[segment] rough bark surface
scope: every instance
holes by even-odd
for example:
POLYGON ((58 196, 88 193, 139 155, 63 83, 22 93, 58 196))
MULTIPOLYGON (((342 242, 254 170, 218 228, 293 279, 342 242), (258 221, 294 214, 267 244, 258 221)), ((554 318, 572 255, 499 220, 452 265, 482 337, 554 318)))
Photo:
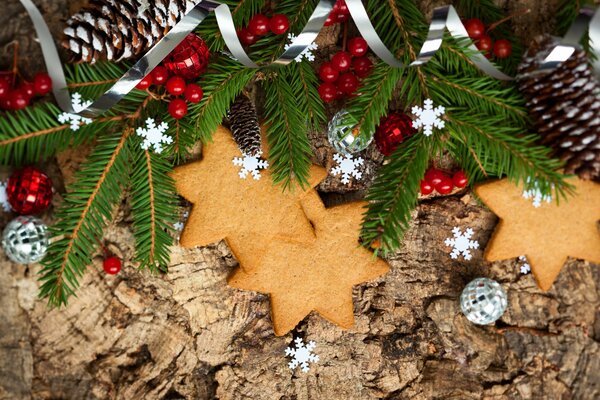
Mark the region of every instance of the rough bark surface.
MULTIPOLYGON (((378 281, 354 289, 356 325, 346 332, 311 314, 294 333, 316 341, 320 361, 307 373, 288 370, 284 349, 292 342, 292 334, 275 338, 271 328, 268 297, 227 287, 225 278, 237 264, 224 242, 192 251, 174 247, 170 273, 158 276, 142 273, 127 262, 120 274, 112 278, 102 272, 100 256, 84 278, 78 295, 67 308, 49 311, 44 302, 36 299, 38 266, 25 267, 0 259, 0 399, 358 399, 600 399, 600 268, 585 262, 570 260, 549 293, 538 291, 530 275, 520 275, 516 260, 499 263, 482 263, 480 250, 469 263, 450 260, 443 242, 454 226, 472 226, 483 249, 487 243, 498 219, 466 192, 454 196, 423 201, 414 214, 415 219, 401 251, 389 258, 391 272, 378 281), (457 300, 464 285, 476 276, 488 276, 501 282, 509 297, 509 310, 495 326, 481 327, 469 323, 460 312, 457 300)), ((39 54, 29 23, 16 0, 6 3, 0 31, 0 44, 17 38, 29 55, 22 62, 37 69, 39 54)), ((129 211, 123 206, 104 237, 125 260, 131 259, 133 248, 129 211)), ((549 21, 555 2, 527 1, 535 11, 519 18, 519 34, 526 36, 551 27, 536 23, 549 21)), ((62 19, 81 2, 66 0, 38 0, 44 13, 58 35, 62 19)), ((62 154, 57 163, 47 166, 60 190, 81 160, 77 152, 62 154)), ((324 164, 331 160, 321 132, 313 137, 317 161, 324 164)), ((326 181, 320 189, 330 192, 341 190, 336 181, 326 181)), ((508 4, 510 11, 522 6, 515 1, 508 4)), ((2 213, 0 223, 4 226, 10 216, 2 213)), ((0 177, 5 179, 9 170, 1 170, 0 177)), ((10 58, 3 54, 2 65, 10 58)))

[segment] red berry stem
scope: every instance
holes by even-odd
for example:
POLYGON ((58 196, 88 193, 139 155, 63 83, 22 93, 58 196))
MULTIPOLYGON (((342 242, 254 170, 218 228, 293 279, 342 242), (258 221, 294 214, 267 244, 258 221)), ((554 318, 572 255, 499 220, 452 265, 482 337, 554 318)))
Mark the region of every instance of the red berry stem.
POLYGON ((527 14, 531 12, 531 9, 527 8, 526 9, 522 9, 515 12, 489 25, 486 31, 488 33, 495 29, 495 28, 501 24, 510 20, 516 17, 522 16, 527 14))

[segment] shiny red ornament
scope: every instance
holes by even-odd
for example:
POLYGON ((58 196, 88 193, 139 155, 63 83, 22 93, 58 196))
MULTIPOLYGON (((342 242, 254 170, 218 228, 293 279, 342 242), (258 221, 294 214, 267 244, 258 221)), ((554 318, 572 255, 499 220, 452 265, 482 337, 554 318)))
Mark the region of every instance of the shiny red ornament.
POLYGON ((208 46, 198 35, 191 33, 163 60, 163 65, 174 75, 179 75, 186 79, 196 79, 207 69, 210 55, 208 46))
POLYGON ((53 194, 52 181, 46 174, 36 168, 29 166, 14 172, 9 178, 6 191, 8 201, 14 211, 22 215, 28 215, 41 213, 47 209, 51 202, 53 194))
POLYGON ((106 273, 111 275, 115 275, 121 271, 122 264, 120 259, 119 258, 114 256, 110 256, 110 257, 105 258, 103 262, 103 268, 106 273))
POLYGON ((413 126, 411 118, 405 114, 396 112, 389 115, 381 120, 374 136, 375 142, 380 152, 386 156, 390 156, 398 146, 400 144, 406 139, 416 133, 416 130, 413 126))

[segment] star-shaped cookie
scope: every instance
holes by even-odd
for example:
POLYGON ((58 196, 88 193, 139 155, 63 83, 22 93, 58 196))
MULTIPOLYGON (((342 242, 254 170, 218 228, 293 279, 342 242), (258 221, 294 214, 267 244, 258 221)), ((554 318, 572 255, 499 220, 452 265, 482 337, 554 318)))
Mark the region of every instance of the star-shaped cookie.
MULTIPOLYGON (((234 165, 233 159, 242 155, 231 135, 230 131, 223 127, 219 127, 213 136, 213 142, 206 145, 203 150, 203 159, 175 169, 172 175, 177 191, 184 197, 194 204, 191 213, 180 239, 180 244, 185 247, 203 246, 225 239, 234 254, 238 260, 244 259, 243 268, 251 271, 260 261, 260 256, 273 237, 279 236, 292 240, 311 240, 314 236, 311 224, 305 216, 299 201, 307 193, 298 186, 288 190, 273 184, 269 169, 261 170, 261 179, 257 180, 249 176, 244 179, 239 176, 240 166, 234 165)), ((314 187, 328 174, 325 169, 313 165, 310 172, 309 184, 314 187)))
POLYGON ((534 208, 531 199, 524 198, 522 189, 505 179, 481 185, 475 189, 477 196, 501 219, 486 249, 485 258, 489 261, 502 260, 526 255, 537 283, 542 290, 548 290, 558 275, 568 257, 582 259, 595 263, 600 263, 600 233, 596 224, 600 217, 600 185, 591 181, 585 181, 575 178, 566 180, 574 185, 576 191, 574 195, 559 201, 543 202, 534 208))
POLYGON ((313 310, 330 321, 344 328, 349 328, 354 323, 352 292, 353 286, 376 278, 386 273, 389 269, 387 263, 377 258, 369 251, 359 245, 358 240, 365 202, 358 202, 334 207, 326 210, 317 193, 313 193, 303 199, 303 206, 308 217, 315 227, 315 238, 309 242, 296 242, 278 237, 268 248, 259 266, 251 271, 238 269, 228 279, 229 285, 236 288, 270 294, 273 324, 276 335, 284 335, 292 329, 313 310))

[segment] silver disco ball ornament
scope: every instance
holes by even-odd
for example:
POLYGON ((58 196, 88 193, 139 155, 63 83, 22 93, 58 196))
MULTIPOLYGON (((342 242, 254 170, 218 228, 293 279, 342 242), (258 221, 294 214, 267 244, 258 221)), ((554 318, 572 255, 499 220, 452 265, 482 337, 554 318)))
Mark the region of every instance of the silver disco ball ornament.
POLYGON ((468 320, 476 324, 482 325, 491 324, 500 318, 504 313, 507 307, 507 295, 498 282, 487 278, 477 278, 467 284, 462 293, 460 298, 461 310, 468 320))
POLYGON ((17 263, 24 264, 28 264, 38 262, 45 256, 49 244, 47 226, 40 220, 31 216, 19 216, 10 222, 4 229, 2 240, 2 246, 9 259, 17 263))
POLYGON ((374 138, 372 134, 367 138, 362 135, 358 135, 360 130, 357 126, 357 122, 346 110, 342 110, 336 113, 328 125, 328 141, 336 151, 342 154, 353 154, 361 151, 367 148, 374 138))

